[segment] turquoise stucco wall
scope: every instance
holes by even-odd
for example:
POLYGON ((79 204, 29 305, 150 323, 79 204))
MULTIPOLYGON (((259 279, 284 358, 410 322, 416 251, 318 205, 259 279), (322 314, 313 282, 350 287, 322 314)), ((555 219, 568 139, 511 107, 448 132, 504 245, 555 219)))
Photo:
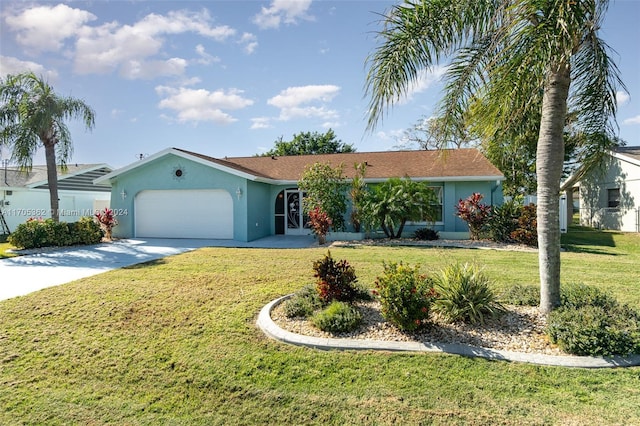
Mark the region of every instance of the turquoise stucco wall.
MULTIPOLYGON (((249 190, 245 179, 212 168, 174 155, 171 154, 126 172, 117 177, 115 182, 112 181, 111 206, 118 215, 119 224, 114 229, 114 236, 121 238, 133 237, 135 218, 134 202, 136 194, 144 190, 206 189, 222 189, 229 192, 233 200, 234 222, 234 239, 241 241, 248 241, 249 235, 247 228, 249 190), (183 175, 179 178, 174 175, 177 169, 183 170, 183 175), (236 192, 239 187, 242 191, 242 196, 238 197, 236 192), (121 195, 124 190, 127 194, 125 199, 121 195)), ((185 220, 188 220, 188 212, 185 212, 185 220)))
POLYGON ((268 236, 275 233, 273 228, 274 216, 274 202, 275 196, 272 195, 272 185, 250 181, 246 181, 247 189, 247 199, 250 205, 247 209, 247 241, 250 241, 268 236))
MULTIPOLYGON (((233 201, 234 222, 233 239, 240 241, 250 241, 275 234, 275 205, 278 194, 283 190, 296 188, 296 184, 276 185, 250 181, 244 178, 177 156, 170 154, 125 172, 112 181, 111 206, 118 215, 119 224, 114 230, 114 237, 125 238, 134 236, 135 213, 134 204, 136 195, 143 190, 214 189, 226 190, 230 194, 233 201), (178 178, 174 175, 177 169, 183 170, 183 176, 178 178), (123 191, 127 193, 124 199, 121 195, 123 191), (242 193, 238 197, 238 188, 242 193)), ((443 222, 435 225, 434 229, 441 232, 462 233, 469 231, 467 224, 455 216, 455 206, 459 199, 469 197, 474 191, 483 194, 485 204, 498 205, 503 202, 501 185, 495 181, 483 181, 481 182, 430 182, 430 185, 443 187, 443 222)), ((415 229, 426 226, 424 224, 408 224, 405 228, 404 236, 411 236, 415 229)), ((346 212, 347 231, 353 231, 349 218, 350 205, 346 212)), ((188 212, 185 212, 185 220, 188 220, 188 212)))

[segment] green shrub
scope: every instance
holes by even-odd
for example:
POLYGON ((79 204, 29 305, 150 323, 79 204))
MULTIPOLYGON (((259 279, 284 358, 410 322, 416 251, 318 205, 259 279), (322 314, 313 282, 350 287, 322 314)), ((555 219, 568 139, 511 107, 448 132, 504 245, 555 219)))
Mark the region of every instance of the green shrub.
POLYGON ((438 296, 434 304, 434 310, 440 314, 446 319, 453 322, 460 321, 474 323, 484 323, 485 317, 492 317, 502 313, 503 309, 496 296, 490 287, 490 281, 477 266, 467 264, 461 265, 456 263, 448 266, 436 277, 436 289, 438 296))
POLYGON ((421 229, 417 229, 414 233, 414 238, 418 240, 424 240, 429 241, 438 240, 439 236, 438 231, 436 231, 430 228, 419 228, 421 229))
POLYGON ((324 331, 334 333, 341 333, 355 330, 362 323, 362 318, 361 314, 357 308, 345 302, 334 301, 325 309, 315 314, 312 318, 312 322, 315 326, 324 331))
POLYGON ((539 305, 540 299, 540 290, 538 286, 534 285, 524 285, 516 284, 504 292, 501 298, 502 301, 507 304, 521 306, 535 306, 539 305))
POLYGON ((608 310, 600 306, 587 305, 576 308, 562 307, 552 312, 549 316, 547 323, 547 332, 550 340, 568 353, 585 356, 603 356, 640 354, 640 314, 626 305, 616 307, 608 310))
POLYGON ((48 245, 47 234, 44 223, 45 221, 41 219, 29 219, 24 223, 18 225, 12 234, 8 237, 7 241, 15 247, 23 249, 40 248, 48 245))
POLYGON ((537 246, 537 207, 533 204, 522 207, 521 213, 515 230, 510 234, 510 238, 515 242, 534 247, 537 246))
POLYGON ((345 260, 335 261, 331 256, 329 250, 326 255, 320 260, 314 261, 313 265, 314 275, 317 279, 317 290, 320 297, 323 302, 327 303, 333 300, 350 302, 356 300, 358 296, 361 292, 356 285, 357 279, 354 268, 345 260))
POLYGON ((487 225, 487 231, 490 239, 497 242, 508 242, 512 241, 511 237, 511 233, 517 229, 518 225, 518 219, 521 215, 522 207, 516 200, 510 200, 501 205, 492 209, 487 225))
POLYGON ((293 296, 285 301, 283 305, 284 313, 288 318, 301 317, 310 317, 316 310, 321 308, 323 305, 314 285, 310 285, 304 287, 293 295, 293 296))
POLYGON ((100 242, 102 238, 102 233, 98 225, 89 217, 82 217, 77 223, 55 222, 51 219, 29 219, 24 223, 19 225, 13 233, 9 236, 8 241, 17 248, 28 249, 53 246, 66 246, 80 244, 96 244, 100 242))
POLYGON ((381 313, 385 319, 401 330, 410 331, 415 330, 425 325, 428 320, 431 306, 436 295, 432 284, 432 280, 419 273, 418 269, 398 263, 384 263, 384 274, 376 279, 376 288, 375 293, 379 298, 381 306, 381 313))
POLYGON ((560 298, 561 300, 561 306, 565 308, 576 309, 587 306, 595 306, 600 307, 608 311, 614 309, 618 306, 617 300, 611 295, 595 287, 582 284, 575 284, 566 284, 561 286, 560 298))

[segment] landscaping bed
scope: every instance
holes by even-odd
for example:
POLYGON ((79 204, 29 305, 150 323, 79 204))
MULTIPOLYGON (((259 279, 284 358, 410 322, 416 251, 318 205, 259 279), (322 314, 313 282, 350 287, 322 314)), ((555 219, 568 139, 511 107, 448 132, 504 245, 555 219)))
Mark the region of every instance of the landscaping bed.
POLYGON ((271 319, 281 328, 294 333, 313 337, 330 338, 344 338, 364 340, 373 340, 430 343, 463 344, 499 350, 550 355, 569 355, 549 342, 545 332, 546 320, 537 307, 505 305, 505 313, 499 317, 488 319, 484 324, 450 323, 433 314, 432 324, 417 331, 401 331, 385 320, 380 312, 380 303, 376 301, 364 301, 355 303, 362 315, 362 324, 355 330, 350 332, 334 333, 325 332, 314 326, 310 320, 301 317, 289 318, 284 314, 283 304, 276 306, 271 312, 271 319))

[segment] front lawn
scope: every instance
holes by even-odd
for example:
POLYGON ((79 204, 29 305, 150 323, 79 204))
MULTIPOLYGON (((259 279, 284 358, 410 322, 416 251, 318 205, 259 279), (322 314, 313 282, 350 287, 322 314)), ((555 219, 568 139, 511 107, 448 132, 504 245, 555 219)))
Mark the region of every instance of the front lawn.
MULTIPOLYGON (((254 325, 258 311, 268 302, 313 281, 311 263, 325 254, 327 249, 274 250, 209 248, 111 272, 0 303, 0 425, 35 424, 171 424, 200 425, 231 424, 581 424, 640 424, 640 368, 583 370, 474 359, 442 354, 406 354, 383 352, 322 351, 286 345, 266 338, 254 325)), ((454 260, 478 262, 501 289, 516 283, 537 284, 537 253, 480 250, 355 246, 331 249, 334 259, 347 259, 355 268, 361 283, 371 286, 385 259, 439 268, 454 260)), ((607 245, 564 237, 569 250, 563 253, 563 281, 580 282, 609 289, 620 300, 640 308, 637 267, 640 262, 640 236, 606 232, 607 245)))
POLYGON ((16 254, 8 251, 10 249, 14 249, 15 247, 10 244, 6 242, 0 242, 0 259, 5 258, 12 257, 16 256, 16 254))

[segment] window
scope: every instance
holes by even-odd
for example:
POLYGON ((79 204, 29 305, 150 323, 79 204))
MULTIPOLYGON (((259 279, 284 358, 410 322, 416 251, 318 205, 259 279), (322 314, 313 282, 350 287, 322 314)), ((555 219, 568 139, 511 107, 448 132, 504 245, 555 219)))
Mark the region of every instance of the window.
POLYGON ((443 220, 443 187, 430 187, 431 191, 432 189, 436 195, 436 204, 434 205, 435 209, 435 222, 440 224, 443 220))
POLYGON ((618 188, 607 189, 608 204, 608 208, 618 208, 620 204, 620 189, 618 188))
MULTIPOLYGON (((435 211, 435 215, 433 223, 438 224, 443 224, 443 187, 437 186, 439 187, 428 187, 435 193, 436 197, 436 202, 433 206, 435 211)), ((420 222, 408 222, 408 224, 413 225, 424 225, 431 224, 424 221, 420 222)))

